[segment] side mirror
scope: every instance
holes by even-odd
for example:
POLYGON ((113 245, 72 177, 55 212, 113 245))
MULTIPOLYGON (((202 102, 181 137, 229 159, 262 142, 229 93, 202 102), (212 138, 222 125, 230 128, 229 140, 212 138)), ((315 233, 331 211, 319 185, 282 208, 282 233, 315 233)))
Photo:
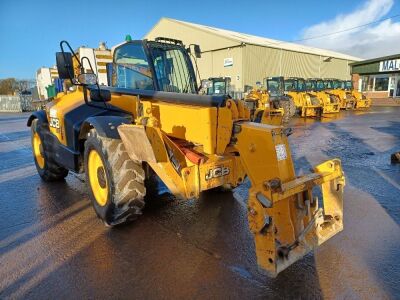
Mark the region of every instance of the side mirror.
POLYGON ((111 99, 111 92, 108 90, 103 89, 99 89, 95 88, 90 90, 90 97, 91 101, 96 102, 109 102, 111 99))
POLYGON ((97 82, 97 78, 96 74, 90 73, 84 73, 79 75, 78 76, 78 82, 83 85, 95 85, 97 82))
POLYGON ((197 58, 201 58, 201 51, 200 46, 196 44, 195 46, 194 44, 194 50, 196 59, 197 58))
POLYGON ((74 73, 72 55, 70 52, 57 52, 56 55, 56 61, 59 77, 61 79, 73 79, 74 77, 74 73))

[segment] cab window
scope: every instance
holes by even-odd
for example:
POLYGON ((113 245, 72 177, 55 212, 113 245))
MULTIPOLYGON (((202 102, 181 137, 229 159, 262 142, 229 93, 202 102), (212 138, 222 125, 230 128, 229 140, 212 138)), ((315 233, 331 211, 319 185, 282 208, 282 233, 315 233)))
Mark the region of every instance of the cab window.
POLYGON ((153 78, 146 54, 145 53, 142 44, 136 43, 128 43, 116 49, 114 57, 113 86, 124 88, 140 89, 147 90, 154 90, 153 78))
POLYGON ((185 54, 182 49, 173 47, 169 48, 165 46, 157 46, 156 44, 151 46, 150 50, 152 55, 157 82, 160 90, 168 92, 185 93, 197 93, 196 88, 196 80, 190 71, 191 67, 185 54))

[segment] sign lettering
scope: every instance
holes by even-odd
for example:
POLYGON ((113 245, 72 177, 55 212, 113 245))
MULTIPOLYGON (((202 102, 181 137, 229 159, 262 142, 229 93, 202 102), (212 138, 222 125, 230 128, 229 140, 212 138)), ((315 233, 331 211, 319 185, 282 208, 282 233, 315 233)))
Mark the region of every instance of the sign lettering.
POLYGON ((379 68, 379 72, 383 72, 398 71, 400 70, 400 59, 395 59, 391 60, 381 61, 380 64, 379 68))

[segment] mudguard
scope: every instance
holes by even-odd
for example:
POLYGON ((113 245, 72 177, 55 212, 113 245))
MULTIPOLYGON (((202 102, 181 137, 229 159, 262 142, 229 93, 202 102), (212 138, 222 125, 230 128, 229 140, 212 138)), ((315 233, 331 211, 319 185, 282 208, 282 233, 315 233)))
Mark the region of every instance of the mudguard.
POLYGON ((28 119, 27 124, 28 127, 30 127, 34 119, 37 119, 43 123, 48 123, 46 112, 44 110, 40 110, 32 113, 28 119))
POLYGON ((80 131, 80 136, 87 134, 91 128, 95 128, 97 132, 100 136, 115 139, 120 139, 119 133, 117 129, 119 125, 126 124, 132 124, 132 119, 128 117, 116 116, 95 116, 87 118, 82 124, 80 131))

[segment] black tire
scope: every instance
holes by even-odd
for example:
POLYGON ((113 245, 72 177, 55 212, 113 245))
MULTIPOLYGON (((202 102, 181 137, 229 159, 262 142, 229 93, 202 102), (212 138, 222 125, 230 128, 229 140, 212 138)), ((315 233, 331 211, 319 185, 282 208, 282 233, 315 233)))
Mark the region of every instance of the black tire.
POLYGON ((144 199, 146 193, 145 182, 145 172, 141 162, 134 161, 130 159, 121 140, 102 137, 98 135, 95 129, 91 129, 85 143, 84 160, 86 175, 86 180, 89 186, 92 203, 98 217, 108 226, 112 226, 135 220, 141 214, 145 204, 144 199), (90 182, 88 167, 88 157, 91 150, 95 150, 99 155, 104 167, 104 171, 107 181, 108 196, 105 205, 100 205, 96 200, 90 182))
POLYGON ((280 101, 280 106, 283 108, 284 112, 282 120, 283 123, 285 124, 289 123, 291 117, 290 112, 291 108, 290 107, 290 101, 285 100, 281 100, 283 101, 280 101))
POLYGON ((32 151, 34 158, 35 165, 38 173, 43 180, 47 182, 56 181, 62 181, 68 174, 68 170, 64 168, 55 162, 50 152, 52 147, 45 142, 49 140, 45 137, 51 134, 48 127, 48 124, 41 122, 37 119, 33 119, 31 126, 31 137, 32 151), (44 166, 40 166, 35 156, 34 151, 34 137, 36 133, 41 141, 41 149, 40 151, 44 159, 44 166))
POLYGON ((295 115, 297 111, 295 103, 292 97, 289 97, 289 113, 290 117, 296 116, 295 115))

